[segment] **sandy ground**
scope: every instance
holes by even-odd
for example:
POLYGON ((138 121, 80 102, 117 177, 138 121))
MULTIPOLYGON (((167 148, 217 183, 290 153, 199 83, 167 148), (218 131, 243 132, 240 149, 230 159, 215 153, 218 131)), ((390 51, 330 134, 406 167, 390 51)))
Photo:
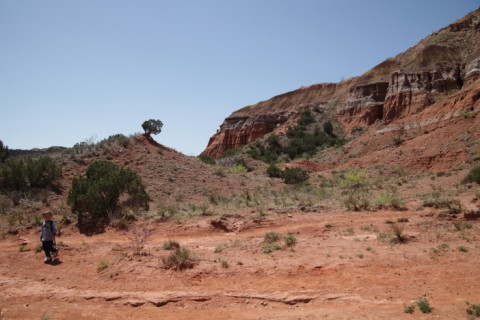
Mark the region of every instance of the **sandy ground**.
POLYGON ((289 215, 269 213, 262 222, 243 217, 242 226, 235 232, 223 232, 210 226, 211 217, 196 218, 183 225, 174 221, 158 223, 137 223, 137 227, 153 230, 143 256, 132 255, 130 233, 109 230, 106 234, 87 237, 67 228, 59 239, 64 245, 59 263, 52 265, 43 264, 43 253, 34 253, 38 240, 36 231, 9 237, 0 242, 0 308, 4 319, 122 319, 412 319, 467 319, 466 302, 480 304, 480 292, 478 288, 480 253, 479 221, 471 222, 472 229, 456 230, 451 221, 437 219, 435 208, 409 211, 346 212, 341 210, 325 210, 313 213, 298 212, 289 215), (161 257, 171 253, 161 248, 167 239, 175 240, 192 251, 198 259, 194 268, 181 271, 163 269, 161 257), (263 253, 261 245, 266 232, 276 231, 283 236, 290 232, 299 240, 293 251, 280 241, 282 248, 270 254, 263 253), (396 221, 400 217, 409 218, 403 225, 408 241, 401 245, 378 240, 379 233, 393 233, 389 221, 396 221), (423 315, 417 307, 412 315, 404 312, 404 308, 420 298, 425 298, 430 302, 432 313, 423 315), (23 242, 26 250, 20 253, 19 247, 23 242), (100 264, 108 266, 99 271, 100 264))

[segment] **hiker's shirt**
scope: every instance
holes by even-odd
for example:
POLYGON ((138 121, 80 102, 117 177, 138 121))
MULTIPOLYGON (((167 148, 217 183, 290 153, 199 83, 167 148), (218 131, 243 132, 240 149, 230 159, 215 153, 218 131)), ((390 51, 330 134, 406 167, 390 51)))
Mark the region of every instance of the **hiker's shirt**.
POLYGON ((55 236, 57 232, 55 224, 53 221, 44 221, 41 226, 41 241, 53 241, 55 236))

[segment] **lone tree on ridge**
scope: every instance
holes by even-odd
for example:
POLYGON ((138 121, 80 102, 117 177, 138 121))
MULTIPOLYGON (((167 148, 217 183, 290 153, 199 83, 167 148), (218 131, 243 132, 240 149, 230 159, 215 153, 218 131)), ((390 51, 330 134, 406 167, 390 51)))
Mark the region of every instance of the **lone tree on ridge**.
POLYGON ((151 134, 155 134, 156 135, 160 133, 163 126, 163 125, 162 121, 153 119, 151 119, 143 122, 142 127, 145 132, 144 135, 149 138, 151 137, 151 134))

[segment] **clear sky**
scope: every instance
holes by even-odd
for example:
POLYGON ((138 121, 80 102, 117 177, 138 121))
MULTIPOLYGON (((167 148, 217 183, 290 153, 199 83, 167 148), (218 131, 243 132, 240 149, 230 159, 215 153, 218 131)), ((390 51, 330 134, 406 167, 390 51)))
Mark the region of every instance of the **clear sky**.
POLYGON ((385 59, 404 51, 429 34, 453 22, 479 7, 479 0, 331 0, 55 0, 0 0, 0 139, 12 149, 57 146, 70 146, 93 137, 100 140, 117 133, 130 134, 141 131, 143 121, 151 118, 163 120, 163 132, 154 138, 159 142, 189 155, 197 155, 203 150, 224 119, 237 109, 307 85, 323 82, 337 82, 345 78, 360 75, 385 59))

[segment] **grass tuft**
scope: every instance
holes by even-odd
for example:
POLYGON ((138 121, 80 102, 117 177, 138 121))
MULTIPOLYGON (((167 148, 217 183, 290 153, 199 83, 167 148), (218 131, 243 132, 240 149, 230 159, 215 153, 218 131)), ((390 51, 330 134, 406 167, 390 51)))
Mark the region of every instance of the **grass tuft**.
POLYGON ((421 312, 426 314, 427 313, 431 313, 432 310, 429 304, 429 301, 425 298, 423 298, 418 300, 417 299, 416 303, 421 312))
POLYGON ((189 249, 185 248, 178 248, 172 253, 166 257, 162 257, 162 261, 165 268, 168 269, 181 270, 189 268, 193 268, 195 260, 192 254, 189 249))
POLYGON ((468 315, 473 316, 471 317, 479 318, 480 316, 480 305, 470 304, 468 301, 467 303, 468 307, 466 311, 468 315))
POLYGON ((284 241, 286 246, 292 248, 297 244, 297 239, 293 234, 289 233, 285 236, 284 241))
POLYGON ((108 268, 109 264, 108 265, 108 261, 104 260, 102 260, 98 263, 97 268, 97 272, 100 272, 107 268, 108 268))

